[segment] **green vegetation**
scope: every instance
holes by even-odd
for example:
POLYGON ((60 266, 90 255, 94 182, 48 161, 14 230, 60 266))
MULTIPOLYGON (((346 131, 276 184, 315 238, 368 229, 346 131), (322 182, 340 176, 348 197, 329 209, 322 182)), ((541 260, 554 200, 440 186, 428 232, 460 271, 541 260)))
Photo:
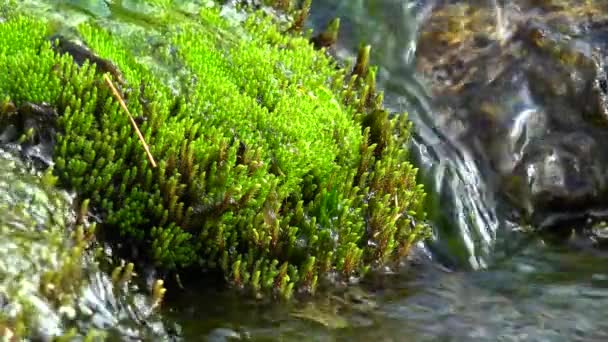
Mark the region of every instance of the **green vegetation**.
MULTIPOLYGON (((166 23, 161 35, 163 42, 152 49, 145 34, 120 35, 98 23, 84 23, 77 27, 79 36, 94 53, 81 61, 61 40, 49 40, 51 30, 45 22, 15 14, 0 25, 0 91, 3 121, 19 121, 25 103, 46 103, 57 109, 58 117, 51 120, 55 129, 54 172, 62 186, 76 191, 101 216, 105 235, 137 248, 160 268, 179 269, 219 270, 231 284, 262 294, 269 293, 289 298, 294 290, 313 293, 322 279, 344 280, 363 275, 369 268, 393 262, 407 254, 411 245, 428 235, 422 207, 425 192, 415 181, 417 170, 408 162, 407 143, 411 126, 405 115, 392 116, 381 107, 383 94, 375 92, 375 69, 368 66, 370 47, 362 47, 355 68, 338 68, 334 60, 289 27, 289 23, 278 24, 261 12, 248 12, 243 21, 225 20, 216 6, 202 9, 197 17, 166 23), (158 166, 151 165, 127 117, 101 76, 109 71, 134 116, 158 166), (170 85, 164 72, 145 63, 133 52, 134 47, 175 68, 179 86, 170 85)), ((45 125, 26 125, 28 133, 22 140, 32 144, 43 141, 45 125)), ((306 11, 286 7, 296 14, 292 27, 301 25, 306 11)), ((340 23, 329 25, 334 32, 340 23)))

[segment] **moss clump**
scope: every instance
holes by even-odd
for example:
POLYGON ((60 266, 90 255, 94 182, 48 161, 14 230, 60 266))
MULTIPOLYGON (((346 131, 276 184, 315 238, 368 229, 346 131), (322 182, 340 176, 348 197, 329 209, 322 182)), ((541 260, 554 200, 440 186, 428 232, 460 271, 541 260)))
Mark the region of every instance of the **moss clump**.
POLYGON ((125 36, 93 23, 82 24, 78 29, 81 38, 98 57, 111 61, 120 72, 123 95, 130 110, 139 120, 139 126, 159 167, 152 168, 124 112, 101 79, 106 68, 87 61, 78 67, 70 54, 54 52, 45 23, 17 16, 0 25, 0 94, 17 109, 24 101, 52 104, 59 113, 54 157, 56 174, 64 186, 78 191, 101 215, 105 232, 146 251, 146 256, 160 267, 175 269, 190 267, 221 271, 230 283, 261 293, 275 293, 289 298, 294 290, 314 292, 321 275, 328 279, 345 279, 363 274, 372 266, 386 264, 406 255, 411 245, 428 234, 422 209, 423 188, 415 183, 416 170, 408 161, 406 145, 411 127, 405 115, 390 116, 381 106, 383 96, 375 91, 375 69, 367 66, 369 48, 363 49, 354 72, 336 67, 335 62, 303 37, 284 33, 289 27, 280 27, 262 13, 251 13, 241 22, 232 22, 221 17, 219 8, 204 8, 197 17, 166 25, 160 34, 166 42, 153 52, 154 58, 179 67, 179 89, 170 89, 163 75, 138 59, 131 47, 146 45, 146 36, 125 36))

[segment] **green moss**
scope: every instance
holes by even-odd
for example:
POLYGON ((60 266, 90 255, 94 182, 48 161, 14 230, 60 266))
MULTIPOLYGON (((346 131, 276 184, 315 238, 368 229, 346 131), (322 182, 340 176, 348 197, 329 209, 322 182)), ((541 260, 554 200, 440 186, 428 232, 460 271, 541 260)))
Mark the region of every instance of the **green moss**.
POLYGON ((56 122, 55 173, 63 186, 76 190, 102 215, 104 231, 148 252, 145 256, 161 267, 175 269, 194 267, 205 270, 220 270, 230 283, 262 293, 273 293, 288 297, 295 291, 314 292, 320 279, 344 279, 362 275, 371 267, 396 261, 429 232, 422 212, 423 188, 415 183, 416 169, 408 162, 407 143, 411 127, 405 115, 391 116, 381 108, 382 95, 375 92, 375 68, 368 66, 369 47, 363 49, 354 72, 337 68, 333 60, 303 37, 284 33, 286 29, 262 13, 248 13, 245 22, 232 22, 221 17, 217 8, 204 8, 197 17, 168 24, 160 33, 166 44, 151 52, 158 61, 179 66, 179 88, 169 88, 165 74, 143 62, 131 48, 146 44, 145 36, 124 36, 94 23, 84 23, 78 28, 81 38, 100 57, 112 61, 125 79, 120 82, 129 110, 140 119, 140 128, 159 167, 152 168, 127 118, 101 77, 106 68, 86 62, 79 68, 68 54, 54 53, 45 22, 17 16, 0 25, 0 70, 0 95, 19 106, 25 101, 55 105, 60 115, 56 122))

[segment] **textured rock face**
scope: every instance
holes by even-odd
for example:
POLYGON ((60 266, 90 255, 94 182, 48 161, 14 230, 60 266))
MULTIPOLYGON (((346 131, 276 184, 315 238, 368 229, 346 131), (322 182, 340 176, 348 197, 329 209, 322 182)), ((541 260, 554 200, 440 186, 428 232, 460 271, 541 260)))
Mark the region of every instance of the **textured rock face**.
POLYGON ((114 281, 109 275, 101 271, 95 259, 86 250, 90 236, 82 228, 74 228, 77 220, 73 207, 73 198, 64 191, 59 191, 52 186, 52 176, 48 173, 40 177, 18 158, 0 149, 0 338, 28 338, 34 340, 49 340, 60 337, 68 339, 89 338, 142 338, 161 339, 165 337, 163 325, 154 314, 154 298, 132 292, 137 289, 127 281, 122 283, 114 281))
MULTIPOLYGON (((69 262, 74 262, 65 251, 70 251, 72 243, 63 229, 73 215, 69 208, 70 199, 63 193, 46 189, 36 177, 28 172, 22 163, 5 152, 0 152, 0 293, 2 297, 2 308, 0 312, 0 320, 7 329, 15 330, 14 334, 22 335, 16 330, 27 329, 19 324, 27 320, 27 328, 33 336, 42 335, 52 336, 57 334, 62 317, 58 313, 53 302, 39 290, 46 286, 43 277, 50 272, 63 269, 69 262)), ((74 312, 74 293, 65 293, 64 302, 59 311, 74 312)))
POLYGON ((462 142, 477 155, 480 166, 506 197, 532 222, 541 226, 552 226, 573 218, 580 218, 606 207, 605 196, 608 191, 608 154, 602 147, 608 140, 606 94, 605 45, 599 37, 606 30, 605 3, 600 2, 552 1, 537 2, 517 1, 496 12, 494 8, 481 4, 451 4, 438 6, 423 29, 418 54, 418 70, 428 77, 439 112, 439 124, 449 135, 462 142))

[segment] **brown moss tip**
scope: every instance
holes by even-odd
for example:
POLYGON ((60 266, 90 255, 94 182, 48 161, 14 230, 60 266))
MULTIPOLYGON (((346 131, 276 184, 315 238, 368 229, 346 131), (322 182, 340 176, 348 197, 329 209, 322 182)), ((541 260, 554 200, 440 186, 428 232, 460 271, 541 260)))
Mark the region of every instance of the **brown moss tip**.
POLYGON ((293 17, 294 19, 293 23, 289 31, 296 32, 301 32, 304 26, 304 24, 308 18, 310 11, 312 0, 304 0, 301 8, 295 12, 293 17))
POLYGON ((315 47, 315 48, 320 49, 320 48, 329 47, 333 45, 337 42, 340 24, 340 18, 334 18, 328 25, 324 31, 318 35, 312 38, 311 41, 315 47))
POLYGON ((352 71, 353 75, 359 75, 360 79, 364 79, 368 73, 369 67, 369 63, 371 47, 370 45, 365 45, 360 47, 358 53, 355 66, 352 71))

